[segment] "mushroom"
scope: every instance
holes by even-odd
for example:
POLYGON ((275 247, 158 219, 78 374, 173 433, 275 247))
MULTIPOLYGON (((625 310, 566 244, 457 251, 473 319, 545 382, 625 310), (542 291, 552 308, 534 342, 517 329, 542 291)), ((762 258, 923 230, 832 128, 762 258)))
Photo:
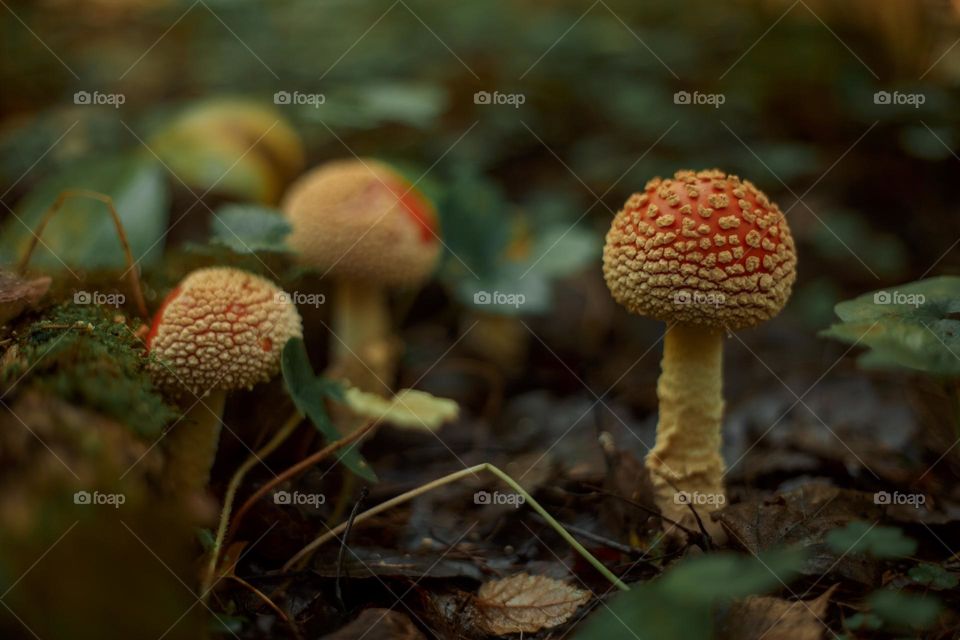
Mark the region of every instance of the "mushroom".
POLYGON ((171 472, 168 476, 170 488, 182 492, 198 490, 206 485, 216 452, 227 391, 248 388, 268 380, 279 371, 282 349, 288 340, 302 335, 301 319, 289 296, 269 280, 237 269, 217 267, 193 271, 169 294, 156 314, 146 341, 148 351, 155 356, 149 366, 159 386, 182 398, 186 391, 193 396, 181 424, 175 425, 168 437, 167 447, 171 472))
POLYGON ((289 190, 282 201, 282 208, 292 227, 288 242, 299 254, 301 263, 333 277, 335 282, 332 328, 331 361, 336 375, 367 391, 383 391, 383 387, 392 385, 395 373, 397 347, 392 336, 386 294, 387 289, 417 286, 427 279, 434 268, 440 252, 437 217, 434 207, 425 196, 390 166, 375 160, 350 159, 329 162, 302 176, 289 190))
MULTIPOLYGON (((725 504, 724 463, 721 455, 722 383, 722 332, 756 326, 778 314, 789 298, 796 275, 795 244, 782 211, 750 182, 717 170, 677 171, 672 179, 656 178, 647 183, 643 192, 633 194, 615 217, 606 238, 603 259, 604 277, 614 299, 632 313, 666 322, 662 368, 658 382, 659 416, 656 443, 645 459, 655 491, 655 500, 664 517, 696 528, 691 506, 703 517, 725 504)), ((723 538, 723 531, 707 517, 700 518, 709 531, 723 538)))

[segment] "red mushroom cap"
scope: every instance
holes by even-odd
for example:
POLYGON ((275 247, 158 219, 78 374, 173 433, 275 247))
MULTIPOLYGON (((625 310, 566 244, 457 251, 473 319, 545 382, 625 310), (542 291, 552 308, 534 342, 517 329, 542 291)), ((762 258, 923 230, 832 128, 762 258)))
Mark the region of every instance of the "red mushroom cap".
POLYGON ((229 390, 248 387, 272 377, 279 371, 281 350, 290 338, 303 336, 301 319, 289 296, 273 283, 261 277, 232 268, 208 268, 192 272, 170 293, 155 316, 147 342, 148 349, 158 360, 150 365, 160 385, 173 391, 187 389, 198 396, 212 390, 229 390))
POLYGON ((614 298, 633 313, 661 320, 735 329, 757 325, 779 313, 789 297, 796 274, 796 248, 787 222, 779 208, 751 183, 718 170, 678 171, 672 179, 655 179, 648 182, 643 192, 633 194, 613 220, 604 251, 604 276, 614 298))

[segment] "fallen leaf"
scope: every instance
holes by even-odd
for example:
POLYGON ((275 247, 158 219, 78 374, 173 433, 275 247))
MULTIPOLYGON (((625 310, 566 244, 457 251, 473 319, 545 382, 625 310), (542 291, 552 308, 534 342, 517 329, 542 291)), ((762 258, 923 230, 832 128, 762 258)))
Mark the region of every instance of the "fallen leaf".
POLYGON ((719 636, 721 640, 802 640, 820 640, 826 628, 823 621, 831 597, 838 585, 834 585, 820 596, 810 601, 790 601, 775 597, 761 596, 752 596, 734 603, 729 610, 725 626, 719 636))
POLYGON ((13 273, 5 271, 0 271, 0 325, 5 324, 19 315, 29 308, 35 306, 47 291, 51 283, 51 278, 45 276, 30 280, 25 279, 13 273))
POLYGON ((348 387, 344 393, 345 401, 352 411, 359 415, 380 420, 401 428, 435 431, 446 422, 456 419, 459 414, 459 406, 455 401, 437 397, 422 391, 411 389, 400 390, 393 398, 386 398, 378 394, 362 391, 354 387, 348 387))
POLYGON ((389 638, 395 640, 425 640, 425 637, 406 614, 382 608, 370 608, 364 610, 355 620, 331 634, 322 636, 321 640, 359 640, 363 638, 389 638))
POLYGON ((533 576, 526 574, 520 574, 503 579, 490 581, 483 584, 477 594, 475 604, 481 615, 480 623, 490 634, 503 635, 514 633, 534 633, 542 629, 555 627, 569 619, 579 607, 590 599, 590 593, 568 585, 561 581, 543 576, 533 576))

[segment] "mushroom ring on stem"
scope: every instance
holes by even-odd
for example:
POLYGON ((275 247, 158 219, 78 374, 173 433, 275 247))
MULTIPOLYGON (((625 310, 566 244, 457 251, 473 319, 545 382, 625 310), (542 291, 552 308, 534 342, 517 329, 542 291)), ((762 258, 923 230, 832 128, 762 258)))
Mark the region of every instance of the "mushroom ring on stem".
POLYGON ((279 372, 282 349, 289 339, 302 336, 302 322, 296 308, 282 289, 264 278, 234 268, 207 268, 192 272, 169 294, 156 314, 147 341, 148 351, 155 356, 150 363, 151 370, 159 385, 173 395, 181 397, 189 409, 166 439, 170 471, 167 476, 171 489, 179 493, 200 490, 206 485, 217 448, 223 408, 227 392, 267 381, 279 372))
POLYGON ((604 248, 603 267, 605 279, 614 299, 632 313, 666 322, 662 371, 658 382, 659 416, 656 444, 646 457, 658 507, 666 517, 695 526, 692 507, 710 532, 722 536, 722 531, 707 515, 726 503, 720 429, 724 405, 722 394, 722 333, 755 326, 777 315, 789 298, 796 275, 796 251, 791 233, 782 211, 750 182, 717 170, 677 172, 672 179, 648 181, 643 192, 633 194, 613 220, 604 248))
POLYGON ((397 351, 391 332, 386 292, 393 288, 418 286, 428 278, 436 265, 441 249, 436 212, 427 198, 396 171, 384 163, 369 159, 348 159, 329 162, 305 174, 288 190, 281 207, 292 228, 288 243, 299 253, 301 263, 316 269, 335 280, 331 359, 336 377, 347 378, 355 386, 367 391, 383 392, 393 384, 397 351))

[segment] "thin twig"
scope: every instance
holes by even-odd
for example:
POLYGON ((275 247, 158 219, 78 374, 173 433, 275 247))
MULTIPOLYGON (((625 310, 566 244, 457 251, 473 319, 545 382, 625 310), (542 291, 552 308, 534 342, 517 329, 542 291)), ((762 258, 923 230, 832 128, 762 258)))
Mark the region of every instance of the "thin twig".
POLYGON ((346 607, 342 597, 341 583, 340 579, 343 567, 344 557, 344 553, 351 531, 351 529, 359 509, 368 496, 369 491, 367 487, 363 487, 361 494, 351 511, 340 549, 338 554, 337 569, 335 585, 336 596, 342 610, 346 611, 346 607))
POLYGON ((269 455, 283 443, 301 422, 302 416, 298 413, 294 413, 276 433, 272 439, 258 451, 247 458, 235 472, 229 483, 226 491, 213 547, 210 554, 207 570, 203 582, 201 593, 208 594, 214 582, 220 555, 226 535, 234 499, 241 483, 248 472, 265 457, 269 455))
MULTIPOLYGON (((620 590, 628 591, 629 587, 611 572, 578 541, 531 496, 520 484, 503 471, 489 463, 481 463, 427 483, 384 502, 360 514, 353 520, 353 524, 357 525, 383 512, 435 489, 466 477, 473 476, 482 471, 487 471, 496 476, 524 498, 527 503, 572 547, 599 572, 620 590)), ((303 564, 318 547, 342 534, 350 523, 345 522, 315 539, 296 554, 283 566, 283 571, 289 571, 292 567, 303 564)))
POLYGON ((281 483, 295 476, 306 469, 320 462, 336 451, 359 440, 369 433, 378 425, 378 421, 371 421, 353 433, 330 444, 293 465, 265 484, 250 496, 236 512, 228 531, 230 536, 238 530, 243 517, 256 502, 281 483))
POLYGON ((32 234, 26 251, 18 265, 18 272, 22 275, 25 271, 39 241, 47 225, 65 203, 68 198, 75 197, 84 197, 94 199, 107 205, 124 252, 130 277, 130 285, 138 311, 144 319, 148 319, 149 315, 142 292, 138 268, 137 270, 125 229, 110 196, 93 191, 78 189, 64 191, 60 193, 52 206, 48 209, 32 234))

